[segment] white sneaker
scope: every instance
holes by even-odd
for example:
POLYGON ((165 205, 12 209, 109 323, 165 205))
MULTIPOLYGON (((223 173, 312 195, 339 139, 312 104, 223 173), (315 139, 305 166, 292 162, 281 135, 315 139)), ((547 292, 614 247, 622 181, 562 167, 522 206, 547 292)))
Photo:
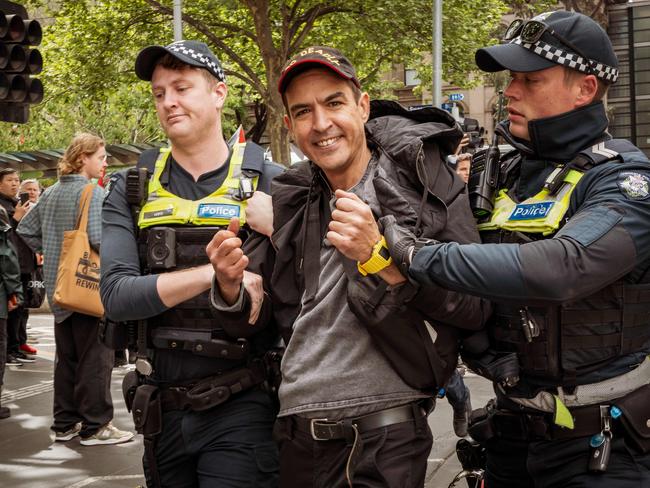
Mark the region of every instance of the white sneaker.
POLYGON ((81 428, 81 423, 77 423, 70 429, 64 432, 55 432, 55 441, 59 442, 63 442, 68 441, 79 435, 81 428))
POLYGON ((111 422, 99 430, 94 435, 81 439, 80 444, 85 446, 100 445, 109 445, 123 443, 131 440, 134 435, 132 432, 122 431, 113 426, 111 422))

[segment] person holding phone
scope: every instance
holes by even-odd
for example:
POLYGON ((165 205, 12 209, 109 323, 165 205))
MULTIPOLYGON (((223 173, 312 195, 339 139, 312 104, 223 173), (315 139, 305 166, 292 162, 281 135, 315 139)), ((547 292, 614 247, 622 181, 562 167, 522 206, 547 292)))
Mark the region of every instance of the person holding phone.
MULTIPOLYGON (((0 204, 8 214, 11 229, 8 233, 8 237, 16 252, 20 266, 21 277, 29 276, 36 266, 36 259, 34 254, 21 238, 16 234, 15 230, 19 223, 28 211, 32 203, 28 202, 22 203, 17 197, 19 192, 20 180, 18 171, 13 168, 1 168, 0 173, 0 204)), ((25 363, 31 363, 35 361, 34 355, 38 353, 36 349, 26 343, 27 337, 26 330, 28 315, 28 310, 22 304, 9 312, 7 323, 7 365, 21 365, 25 363)))
POLYGON ((37 203, 40 197, 42 190, 41 186, 37 179, 26 179, 21 182, 19 189, 19 198, 22 205, 29 201, 32 205, 30 207, 37 203))

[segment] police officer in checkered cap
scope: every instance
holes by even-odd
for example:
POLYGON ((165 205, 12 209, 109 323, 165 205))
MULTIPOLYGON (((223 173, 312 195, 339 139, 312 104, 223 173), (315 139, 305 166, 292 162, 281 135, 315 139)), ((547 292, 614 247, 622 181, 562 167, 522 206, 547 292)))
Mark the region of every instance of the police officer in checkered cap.
MULTIPOLYGON (((228 89, 222 66, 212 51, 203 42, 184 40, 164 46, 144 47, 134 64, 137 77, 149 82, 160 124, 170 142, 170 146, 143 152, 136 167, 112 176, 103 209, 101 293, 107 316, 116 321, 138 321, 136 371, 124 378, 125 397, 138 431, 144 435, 144 469, 148 487, 215 486, 272 488, 277 486, 278 452, 271 435, 276 411, 268 386, 272 383, 263 364, 264 353, 278 342, 276 332, 229 334, 210 312, 208 291, 214 274, 205 249, 215 233, 227 227, 244 241, 251 233, 252 195, 259 191, 270 193, 270 180, 283 169, 266 161, 263 148, 245 141, 240 131, 227 142, 222 132, 222 115, 228 89)), ((244 284, 251 301, 261 300, 262 291, 253 277, 244 284)))
POLYGON ((617 60, 607 34, 593 20, 579 13, 561 11, 542 14, 530 20, 515 20, 508 28, 501 44, 477 50, 476 63, 485 72, 508 70, 511 79, 505 91, 508 117, 495 131, 516 149, 502 157, 492 197, 481 184, 482 155, 475 155, 476 166, 468 184, 483 244, 465 245, 442 243, 420 248, 413 246, 414 236, 384 229, 393 259, 409 267, 411 277, 438 294, 440 286, 493 300, 495 310, 487 326, 486 341, 466 341, 464 360, 493 381, 497 398, 483 410, 474 412, 470 435, 487 448, 486 487, 491 488, 626 488, 650 486, 650 241, 650 165, 647 156, 627 140, 613 138, 607 131, 608 121, 602 98, 618 77, 617 60))

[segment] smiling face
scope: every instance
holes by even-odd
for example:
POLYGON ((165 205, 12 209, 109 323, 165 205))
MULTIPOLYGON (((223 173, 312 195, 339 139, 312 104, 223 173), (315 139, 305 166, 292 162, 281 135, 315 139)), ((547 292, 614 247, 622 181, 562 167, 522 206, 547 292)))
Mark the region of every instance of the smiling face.
POLYGON ((594 94, 591 89, 597 85, 594 75, 589 75, 566 77, 564 67, 556 66, 543 70, 523 73, 519 72, 510 72, 511 80, 503 95, 509 98, 507 107, 510 124, 510 131, 514 136, 526 140, 530 140, 528 125, 530 121, 562 114, 592 102, 594 94))
POLYGON ((154 71, 151 82, 155 105, 161 126, 172 143, 192 144, 197 141, 212 135, 215 130, 220 131, 220 115, 227 92, 226 85, 222 82, 210 83, 200 70, 188 67, 181 69, 170 69, 158 64, 154 71))
POLYGON ((369 99, 367 93, 361 94, 357 99, 351 82, 341 78, 328 69, 315 68, 300 74, 293 78, 286 90, 285 97, 288 114, 285 118, 285 122, 299 148, 312 161, 321 168, 334 188, 348 189, 358 182, 364 173, 370 158, 370 152, 367 146, 364 127, 369 115, 369 99))

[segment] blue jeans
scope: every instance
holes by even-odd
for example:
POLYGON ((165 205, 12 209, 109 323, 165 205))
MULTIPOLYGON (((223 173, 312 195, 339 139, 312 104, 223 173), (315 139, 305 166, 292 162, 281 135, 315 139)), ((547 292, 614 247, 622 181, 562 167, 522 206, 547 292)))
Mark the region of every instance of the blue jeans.
MULTIPOLYGON (((163 413, 163 428, 155 443, 155 457, 162 487, 183 488, 187 487, 216 488, 276 488, 278 480, 278 449, 272 438, 272 431, 276 413, 270 396, 256 388, 235 396, 224 404, 202 412, 172 410, 163 413)), ((155 487, 144 455, 143 461, 148 487, 155 487)))

